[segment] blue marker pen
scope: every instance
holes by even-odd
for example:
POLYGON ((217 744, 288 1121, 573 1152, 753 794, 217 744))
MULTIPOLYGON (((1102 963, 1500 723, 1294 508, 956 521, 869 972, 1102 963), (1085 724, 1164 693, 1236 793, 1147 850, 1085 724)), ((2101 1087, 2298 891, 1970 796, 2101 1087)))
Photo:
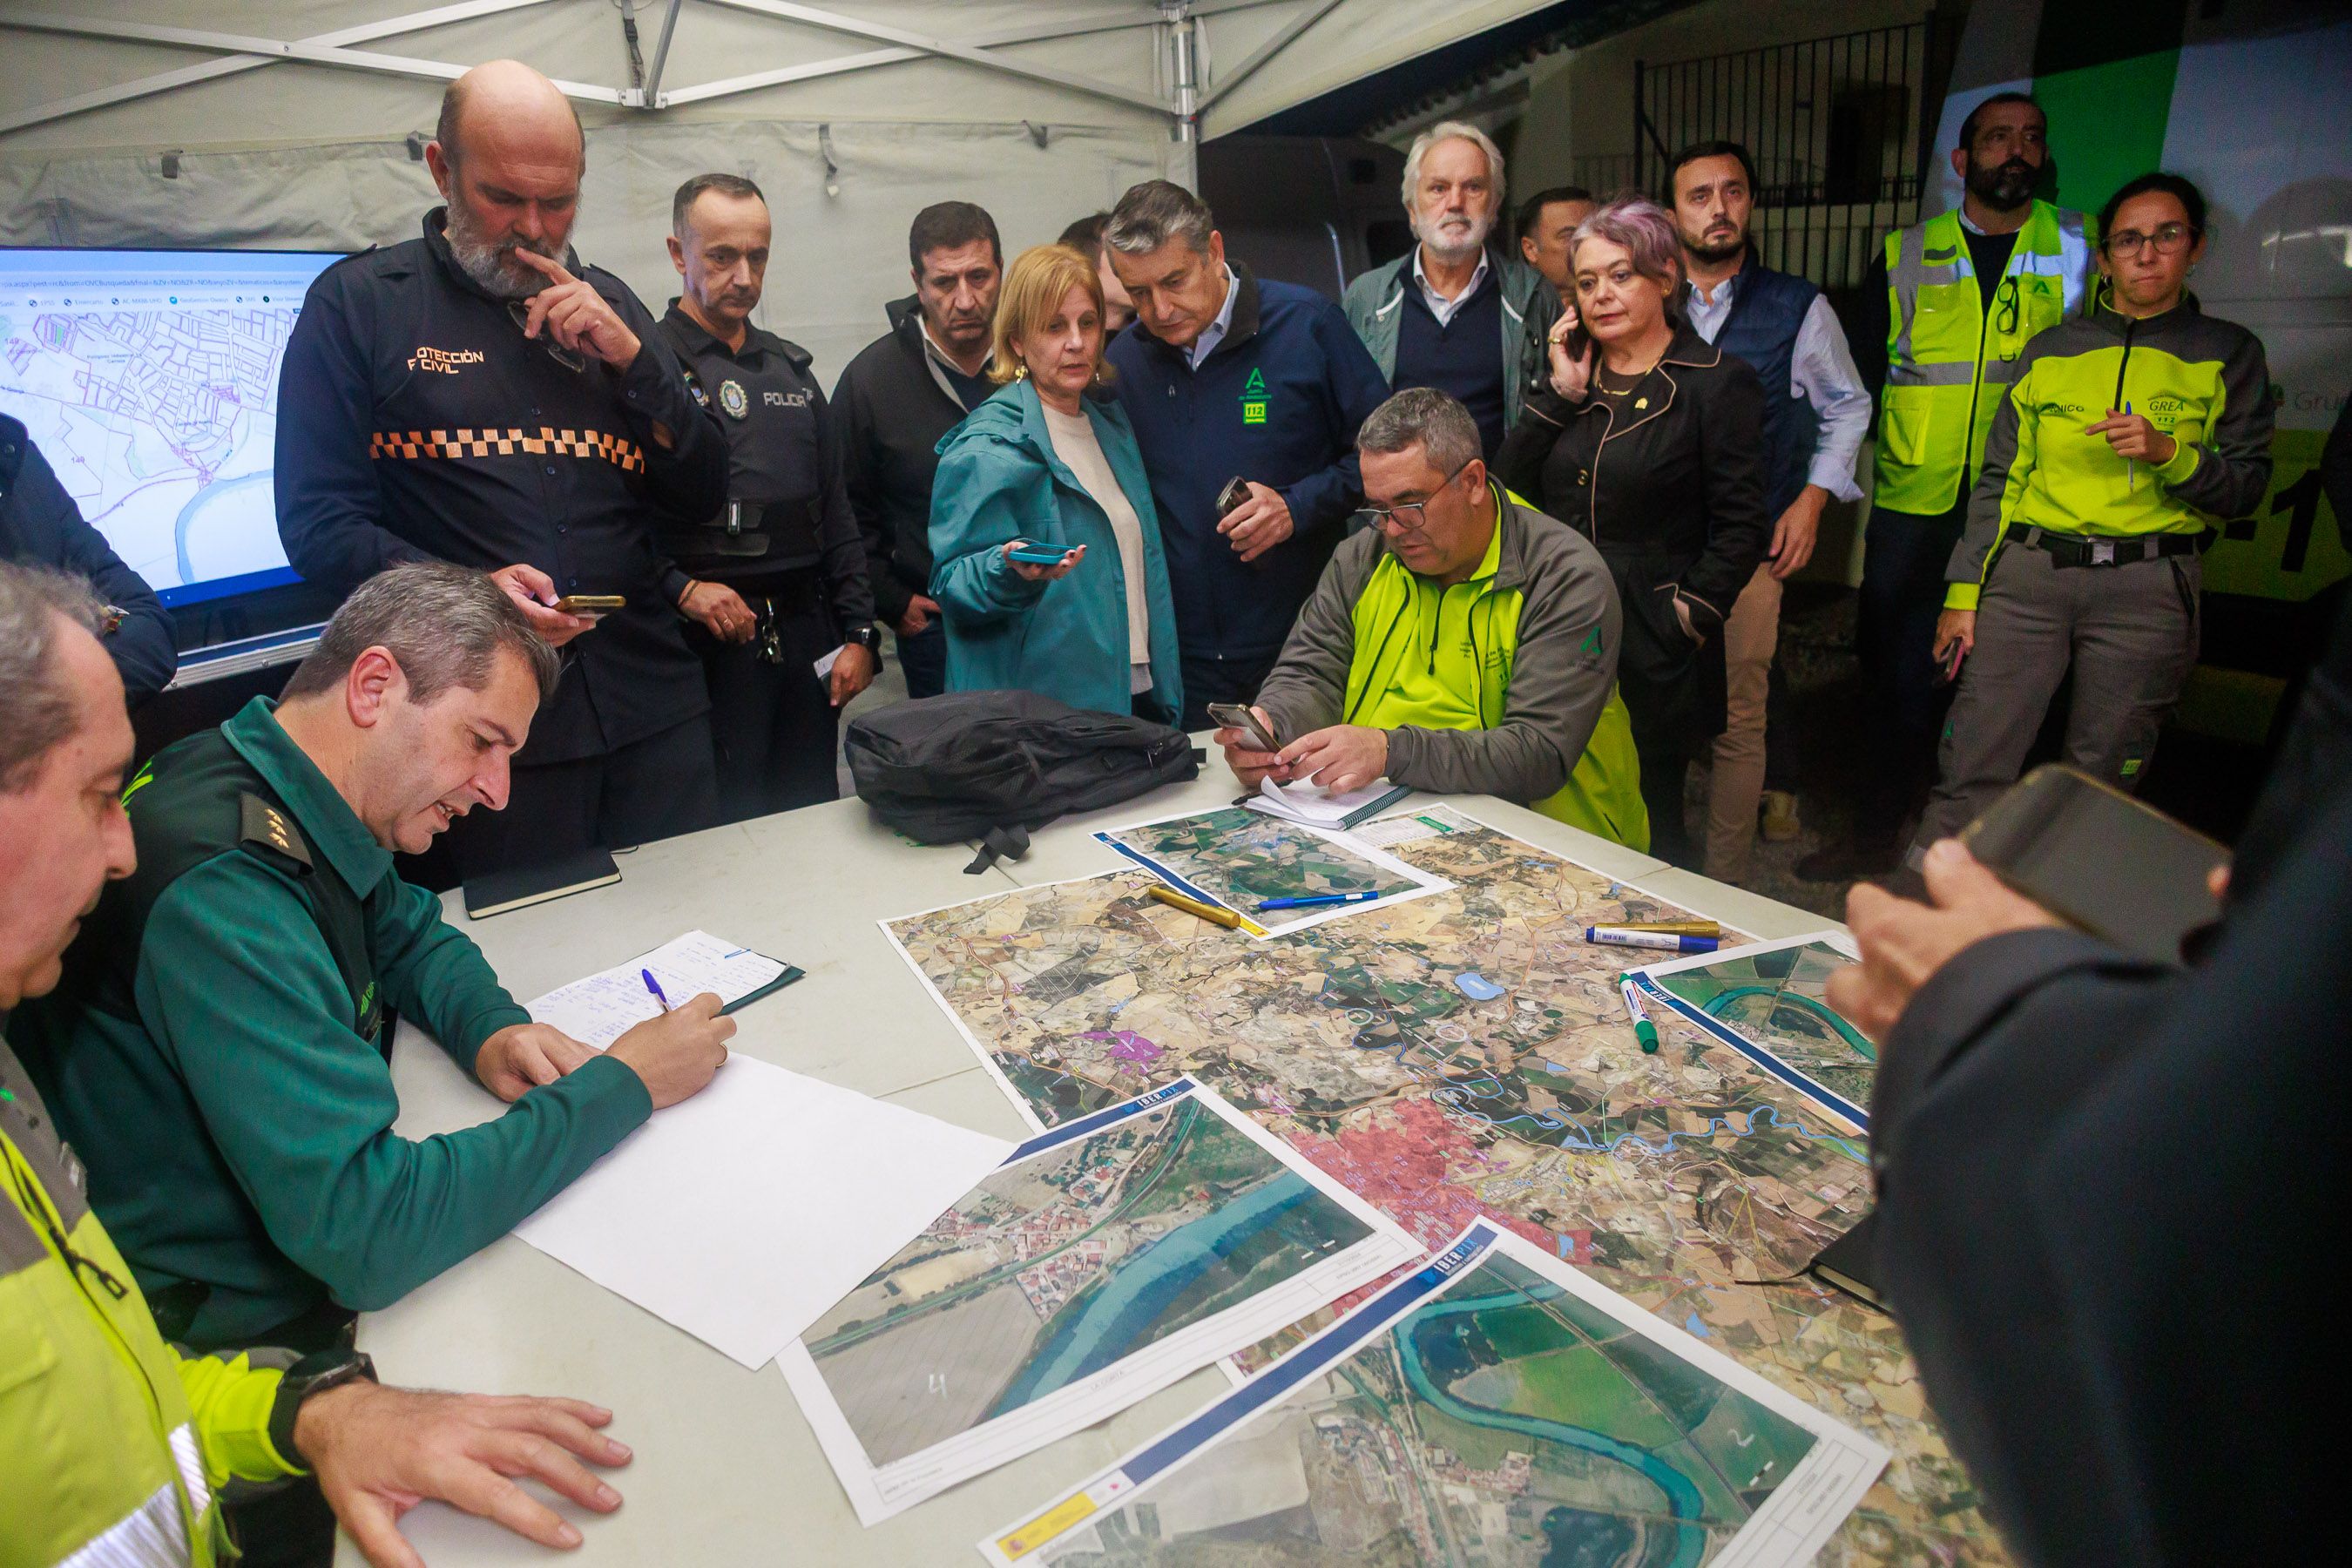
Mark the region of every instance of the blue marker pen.
POLYGON ((646 989, 661 1005, 665 1012, 670 1010, 671 1005, 667 1001, 667 997, 649 968, 641 968, 641 977, 646 989))
POLYGON ((1662 932, 1588 926, 1585 930, 1585 940, 1595 944, 1614 945, 1652 949, 1685 954, 1715 952, 1720 944, 1718 939, 1662 932))
POLYGON ((1255 908, 1261 911, 1307 908, 1374 901, 1382 895, 1376 889, 1291 897, 1281 897, 1259 901, 1255 908))
MULTIPOLYGON (((2136 461, 2127 458, 2127 485, 2130 489, 2136 491, 2136 461)), ((2123 412, 2127 416, 2133 415, 2132 404, 2127 400, 2124 405, 2123 412)))

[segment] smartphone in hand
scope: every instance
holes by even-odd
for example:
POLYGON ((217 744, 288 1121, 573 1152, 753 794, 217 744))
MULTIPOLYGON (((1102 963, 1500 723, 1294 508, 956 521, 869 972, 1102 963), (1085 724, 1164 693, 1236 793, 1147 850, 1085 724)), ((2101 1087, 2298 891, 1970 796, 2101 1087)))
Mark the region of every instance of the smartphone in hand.
POLYGON ((578 616, 596 616, 622 609, 626 604, 625 596, 618 595, 568 595, 559 598, 551 607, 561 613, 578 616))
POLYGON ((1014 541, 1007 554, 1009 561, 1029 564, 1052 566, 1060 564, 1068 552, 1067 548, 1046 545, 1024 539, 1014 541))
POLYGON ((1246 705, 1228 703, 1208 703, 1205 708, 1209 717, 1220 726, 1243 731, 1255 749, 1268 752, 1280 751, 1280 745, 1246 705))

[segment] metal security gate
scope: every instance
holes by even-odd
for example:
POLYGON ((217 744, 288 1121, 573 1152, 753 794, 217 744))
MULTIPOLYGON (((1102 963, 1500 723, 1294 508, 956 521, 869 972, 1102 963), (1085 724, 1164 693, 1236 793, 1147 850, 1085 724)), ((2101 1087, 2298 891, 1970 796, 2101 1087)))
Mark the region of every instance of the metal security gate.
POLYGON ((1664 64, 1635 62, 1633 184, 1643 192, 1661 193, 1672 154, 1694 142, 1727 139, 1746 145, 1758 168, 1751 236, 1766 265, 1810 279, 1837 299, 1857 287, 1874 249, 1886 231, 1916 221, 1957 27, 1933 12, 1918 22, 1664 64))

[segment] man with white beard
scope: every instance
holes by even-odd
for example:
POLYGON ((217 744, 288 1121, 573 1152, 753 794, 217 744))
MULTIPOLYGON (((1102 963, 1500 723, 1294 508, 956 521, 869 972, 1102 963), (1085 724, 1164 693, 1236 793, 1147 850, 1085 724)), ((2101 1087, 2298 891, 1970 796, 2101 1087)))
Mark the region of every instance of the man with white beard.
POLYGON ((477 66, 449 86, 425 163, 446 205, 425 215, 422 237, 371 250, 327 269, 310 289, 281 366, 275 485, 279 530, 291 563, 306 578, 341 592, 395 564, 435 558, 490 574, 547 642, 567 647, 567 669, 512 767, 511 811, 476 814, 455 824, 448 839, 466 879, 549 865, 595 847, 620 847, 707 826, 716 817, 716 783, 704 671, 682 636, 682 617, 720 633, 741 602, 718 584, 694 582, 655 550, 656 519, 713 516, 726 501, 730 454, 717 414, 698 406, 654 318, 618 278, 582 262, 571 247, 586 151, 577 116, 553 82, 510 59, 477 66), (570 604, 572 595, 607 598, 601 608, 570 604))
POLYGON ((1468 123, 1446 121, 1420 134, 1408 152, 1402 185, 1403 204, 1419 243, 1409 255, 1359 276, 1343 295, 1342 310, 1396 392, 1424 385, 1445 392, 1468 408, 1480 429, 1485 458, 1491 462, 1505 433, 1517 419, 1524 393, 1544 368, 1548 331, 1561 310, 1559 297, 1535 268, 1490 240, 1504 205, 1506 188, 1504 157, 1487 133, 1468 123))

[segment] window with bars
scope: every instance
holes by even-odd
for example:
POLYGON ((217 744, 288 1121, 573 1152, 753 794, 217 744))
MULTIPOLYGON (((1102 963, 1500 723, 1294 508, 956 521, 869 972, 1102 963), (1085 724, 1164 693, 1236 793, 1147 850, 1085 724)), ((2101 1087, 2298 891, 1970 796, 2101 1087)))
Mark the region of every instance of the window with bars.
POLYGON ((1917 22, 1662 64, 1635 61, 1633 152, 1627 184, 1652 195, 1661 192, 1673 153, 1696 142, 1727 139, 1746 145, 1757 167, 1757 187, 1750 235, 1765 265, 1806 277, 1842 304, 1858 284, 1885 233, 1918 220, 1935 124, 1949 68, 1951 29, 1932 13, 1917 22))

